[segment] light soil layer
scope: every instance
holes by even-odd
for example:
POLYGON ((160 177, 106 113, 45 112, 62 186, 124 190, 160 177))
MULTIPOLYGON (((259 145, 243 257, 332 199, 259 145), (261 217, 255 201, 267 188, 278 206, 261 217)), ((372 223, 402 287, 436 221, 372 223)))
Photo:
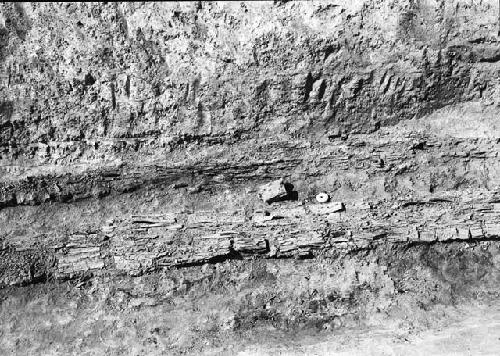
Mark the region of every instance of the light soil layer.
MULTIPOLYGON (((360 339, 359 353, 374 345, 385 346, 390 337, 364 334, 379 329, 414 340, 417 331, 427 341, 427 329, 470 324, 458 315, 475 305, 485 328, 497 312, 500 271, 500 167, 499 90, 500 50, 497 1, 370 1, 317 2, 49 3, 0 3, 0 354, 175 354, 269 352, 322 353, 324 345, 349 354, 360 339), (321 191, 331 198, 325 205, 314 200, 321 191), (285 344, 296 338, 308 346, 285 344), (335 336, 347 343, 338 346, 335 336)), ((394 352, 411 352, 410 346, 400 344, 394 352)), ((479 338, 484 329, 470 331, 479 338)))
MULTIPOLYGON (((320 337, 306 336, 290 339, 276 339, 256 345, 248 346, 244 350, 237 353, 238 356, 283 355, 295 356, 302 355, 334 355, 338 356, 363 355, 381 356, 386 355, 417 356, 434 355, 438 356, 465 355, 497 355, 500 348, 500 309, 497 303, 487 305, 461 307, 453 311, 456 315, 456 319, 444 325, 431 327, 428 331, 417 333, 407 333, 399 328, 382 330, 378 329, 353 330, 320 337)), ((217 351, 206 354, 220 355, 225 353, 217 351)))

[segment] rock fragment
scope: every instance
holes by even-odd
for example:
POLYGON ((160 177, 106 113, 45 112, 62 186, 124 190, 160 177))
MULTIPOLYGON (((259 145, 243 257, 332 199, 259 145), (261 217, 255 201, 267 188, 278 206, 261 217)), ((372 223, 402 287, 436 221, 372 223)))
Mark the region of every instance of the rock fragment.
POLYGON ((263 201, 269 204, 285 200, 292 200, 292 193, 293 185, 286 183, 282 178, 277 180, 273 181, 260 186, 258 190, 259 194, 263 201))

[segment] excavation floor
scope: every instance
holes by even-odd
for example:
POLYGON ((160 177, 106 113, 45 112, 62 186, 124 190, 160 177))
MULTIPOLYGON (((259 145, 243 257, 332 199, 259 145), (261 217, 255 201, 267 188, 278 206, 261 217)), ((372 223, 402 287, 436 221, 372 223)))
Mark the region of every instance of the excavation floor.
POLYGON ((426 355, 498 355, 500 351, 500 302, 456 308, 453 320, 442 321, 442 325, 433 327, 429 330, 417 332, 411 332, 389 328, 385 330, 378 328, 362 330, 347 330, 325 334, 320 337, 314 336, 306 336, 295 338, 270 340, 264 344, 248 346, 237 354, 241 356, 274 355, 401 355, 409 356, 426 355))
MULTIPOLYGON (((48 283, 14 288, 3 292, 0 307, 0 355, 223 355, 255 356, 267 355, 497 355, 500 348, 500 302, 499 298, 477 299, 452 306, 434 305, 416 321, 401 313, 385 314, 378 319, 372 318, 368 326, 318 328, 306 327, 293 331, 285 331, 267 324, 233 332, 210 328, 196 329, 200 321, 196 313, 197 306, 193 305, 191 310, 184 308, 170 310, 160 305, 144 305, 130 309, 121 309, 111 303, 109 297, 103 298, 97 287, 88 286, 76 287, 72 284, 61 283, 55 284, 48 283)), ((223 313, 215 304, 211 306, 214 313, 223 313)))

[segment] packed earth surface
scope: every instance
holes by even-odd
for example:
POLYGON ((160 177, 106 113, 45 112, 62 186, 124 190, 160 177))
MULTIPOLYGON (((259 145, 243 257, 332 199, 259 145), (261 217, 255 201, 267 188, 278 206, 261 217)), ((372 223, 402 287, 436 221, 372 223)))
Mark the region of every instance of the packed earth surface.
POLYGON ((498 0, 335 0, 327 1, 79 3, 0 3, 0 355, 496 355, 500 354, 500 12, 498 0))

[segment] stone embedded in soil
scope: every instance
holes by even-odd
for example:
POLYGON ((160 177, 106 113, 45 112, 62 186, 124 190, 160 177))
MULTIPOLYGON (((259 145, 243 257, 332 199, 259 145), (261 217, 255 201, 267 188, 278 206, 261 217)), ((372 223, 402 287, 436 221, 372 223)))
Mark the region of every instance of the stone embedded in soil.
POLYGON ((258 190, 260 196, 263 201, 269 204, 276 202, 282 201, 288 199, 290 196, 291 191, 290 184, 285 182, 282 178, 277 180, 273 181, 260 186, 258 190))

